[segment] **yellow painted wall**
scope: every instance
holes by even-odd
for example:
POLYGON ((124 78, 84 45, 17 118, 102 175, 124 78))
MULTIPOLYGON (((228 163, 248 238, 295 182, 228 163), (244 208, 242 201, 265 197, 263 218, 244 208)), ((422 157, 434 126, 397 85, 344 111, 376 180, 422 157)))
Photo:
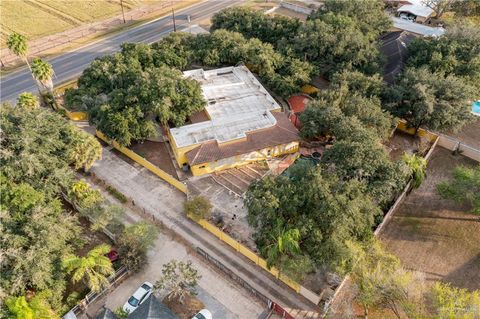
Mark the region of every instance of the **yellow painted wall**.
POLYGON ((195 165, 190 168, 194 176, 197 176, 223 170, 241 166, 246 165, 250 163, 264 160, 278 156, 282 155, 296 153, 299 149, 299 142, 293 142, 288 144, 284 144, 260 150, 246 154, 244 154, 229 158, 213 162, 195 165), (270 154, 268 153, 270 150, 270 154))
MULTIPOLYGON (((412 128, 408 128, 407 125, 406 121, 400 119, 397 125, 397 129, 408 134, 413 135, 414 135, 416 129, 412 128)), ((418 136, 427 138, 432 142, 433 142, 437 139, 438 135, 424 129, 420 128, 417 133, 418 136)))
POLYGON ((116 141, 111 141, 101 132, 97 130, 96 135, 102 140, 114 146, 118 150, 136 162, 149 170, 153 173, 179 190, 186 194, 187 192, 187 186, 175 178, 147 160, 139 155, 133 151, 127 148, 120 146, 116 141))
POLYGON ((286 284, 293 289, 298 293, 300 293, 301 289, 305 289, 301 285, 285 275, 280 273, 275 267, 268 268, 265 260, 256 254, 248 248, 244 246, 234 239, 204 219, 196 220, 192 219, 215 236, 230 246, 253 262, 286 284))

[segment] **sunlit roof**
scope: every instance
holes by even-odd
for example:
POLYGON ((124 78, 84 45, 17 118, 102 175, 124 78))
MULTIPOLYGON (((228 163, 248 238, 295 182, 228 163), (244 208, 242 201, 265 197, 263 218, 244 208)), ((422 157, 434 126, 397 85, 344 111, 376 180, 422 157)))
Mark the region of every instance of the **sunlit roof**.
POLYGON ((170 129, 172 136, 178 148, 202 143, 212 140, 222 143, 245 137, 247 132, 270 127, 276 124, 276 120, 270 111, 280 109, 279 105, 245 66, 229 67, 211 70, 198 69, 184 72, 184 76, 199 81, 202 87, 203 96, 207 103, 205 110, 211 120, 170 129))

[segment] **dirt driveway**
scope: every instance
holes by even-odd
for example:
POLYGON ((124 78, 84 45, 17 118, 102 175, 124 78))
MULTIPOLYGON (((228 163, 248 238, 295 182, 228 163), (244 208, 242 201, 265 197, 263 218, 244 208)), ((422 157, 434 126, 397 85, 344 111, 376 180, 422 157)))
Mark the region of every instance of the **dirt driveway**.
POLYGON ((479 164, 461 155, 453 156, 450 151, 437 146, 428 165, 427 178, 419 189, 415 190, 408 196, 395 213, 391 221, 386 226, 380 237, 390 251, 399 257, 407 268, 423 272, 428 281, 439 280, 452 283, 456 286, 471 289, 480 289, 480 220, 478 216, 467 214, 468 208, 443 199, 436 193, 436 185, 441 181, 448 179, 456 165, 474 166, 479 164))

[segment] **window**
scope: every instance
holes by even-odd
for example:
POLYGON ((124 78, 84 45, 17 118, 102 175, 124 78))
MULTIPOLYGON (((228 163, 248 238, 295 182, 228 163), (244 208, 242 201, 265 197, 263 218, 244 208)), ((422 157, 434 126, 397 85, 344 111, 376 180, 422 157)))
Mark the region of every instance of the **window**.
POLYGON ((203 169, 207 166, 205 165, 203 165, 199 167, 199 169, 203 169))

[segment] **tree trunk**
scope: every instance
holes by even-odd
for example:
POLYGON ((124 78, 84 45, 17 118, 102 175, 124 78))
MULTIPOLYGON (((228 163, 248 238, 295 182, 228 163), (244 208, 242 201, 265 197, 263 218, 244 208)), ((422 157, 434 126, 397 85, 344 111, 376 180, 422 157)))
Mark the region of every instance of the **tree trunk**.
POLYGON ((365 304, 363 305, 364 309, 364 318, 367 319, 368 319, 368 306, 365 304))

